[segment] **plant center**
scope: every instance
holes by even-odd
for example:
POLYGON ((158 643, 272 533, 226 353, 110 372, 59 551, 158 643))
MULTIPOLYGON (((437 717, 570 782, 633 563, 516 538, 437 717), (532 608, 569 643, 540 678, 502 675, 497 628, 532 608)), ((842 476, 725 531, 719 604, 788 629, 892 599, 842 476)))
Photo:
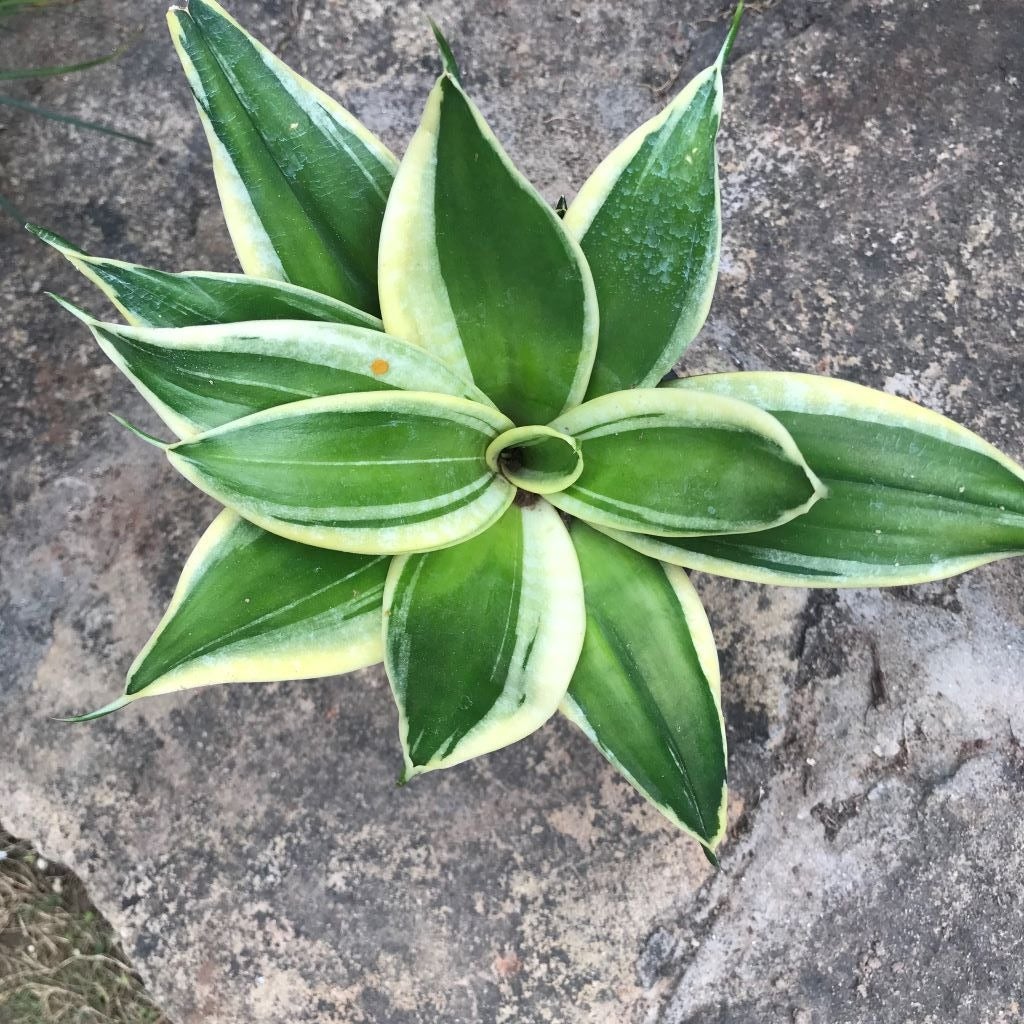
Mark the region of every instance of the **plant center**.
POLYGON ((499 435, 487 448, 486 460, 492 470, 501 474, 517 487, 535 494, 549 494, 564 490, 582 474, 583 462, 579 446, 573 438, 546 426, 515 427, 499 435))

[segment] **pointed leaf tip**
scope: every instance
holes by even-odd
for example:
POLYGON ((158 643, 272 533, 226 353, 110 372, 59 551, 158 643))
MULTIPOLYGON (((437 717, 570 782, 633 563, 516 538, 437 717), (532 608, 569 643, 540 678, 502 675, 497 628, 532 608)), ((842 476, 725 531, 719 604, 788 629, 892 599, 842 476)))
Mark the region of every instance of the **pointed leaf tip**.
POLYGON ((445 73, 454 78, 457 82, 461 82, 460 70, 454 54, 448 41, 435 21, 428 17, 429 24, 439 49, 445 73))
POLYGON ((75 724, 93 721, 113 713, 119 710, 128 704, 133 702, 134 698, 127 695, 123 695, 108 704, 94 711, 77 716, 59 717, 54 716, 51 720, 58 722, 75 724))
POLYGON ((393 560, 384 593, 385 666, 398 709, 406 780, 421 773, 446 768, 512 744, 530 734, 553 715, 564 696, 584 640, 585 614, 579 569, 568 533, 552 506, 540 503, 528 510, 514 505, 491 528, 456 546, 393 560))
POLYGON ((344 673, 382 661, 381 600, 389 559, 328 551, 294 543, 266 532, 225 509, 215 518, 187 560, 169 605, 154 633, 127 672, 125 694, 140 698, 213 685, 312 678, 344 673))
POLYGON ((41 226, 32 222, 26 222, 24 225, 25 230, 42 240, 46 241, 48 237, 51 233, 41 226))
POLYGON ((725 829, 727 798, 727 746, 720 706, 720 672, 711 628, 697 594, 685 574, 646 558, 637 558, 624 547, 577 521, 570 532, 582 573, 587 619, 583 649, 561 711, 588 736, 607 760, 666 818, 712 852, 725 829))
POLYGON ((702 844, 701 848, 707 861, 716 871, 721 869, 721 863, 715 851, 702 844))
POLYGON ((723 67, 729 56, 738 33, 744 9, 744 0, 739 0, 731 20, 727 36, 715 64, 720 68, 723 67))
POLYGON ((40 240, 54 248, 63 255, 86 255, 85 251, 59 234, 33 222, 26 222, 23 228, 40 240))
POLYGON ((62 296, 53 292, 47 291, 43 293, 82 322, 91 325, 97 323, 94 317, 62 296))
POLYGON ((519 424, 546 424, 561 411, 578 403, 586 388, 597 340, 598 312, 592 277, 579 249, 546 202, 514 165, 455 78, 445 73, 432 90, 419 127, 405 152, 381 231, 379 273, 381 310, 386 330, 433 352, 478 386, 505 413, 519 424))
POLYGON ((114 413, 108 414, 120 425, 139 438, 149 444, 159 448, 165 450, 169 447, 168 443, 162 441, 154 436, 147 433, 138 428, 122 417, 114 413))

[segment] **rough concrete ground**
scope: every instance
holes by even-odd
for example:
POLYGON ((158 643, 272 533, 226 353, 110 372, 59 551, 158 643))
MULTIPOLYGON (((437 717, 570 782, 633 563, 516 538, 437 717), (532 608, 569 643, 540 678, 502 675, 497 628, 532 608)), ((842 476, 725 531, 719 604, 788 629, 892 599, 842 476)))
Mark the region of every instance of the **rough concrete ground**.
MULTIPOLYGON (((697 576, 722 646, 733 787, 732 834, 718 875, 615 777, 585 740, 560 720, 512 749, 397 791, 396 719, 381 672, 310 683, 223 688, 146 702, 87 728, 58 725, 47 716, 108 700, 168 598, 181 563, 214 510, 151 451, 127 439, 105 415, 110 408, 149 423, 143 405, 80 330, 39 295, 45 286, 98 306, 59 259, 5 222, 2 243, 3 646, 6 671, 0 682, 0 821, 79 870, 161 1003, 181 1024, 519 1022, 706 1024, 1004 1024, 1024 1020, 1024 562, 996 564, 950 582, 887 592, 773 590, 697 576)), ((726 228, 722 278, 710 322, 684 363, 688 371, 735 367, 824 371, 911 397, 966 423, 1019 459, 1024 457, 1024 297, 1018 241, 1024 229, 1024 5, 1018 0, 849 0, 752 3, 730 70, 723 158, 726 228)), ((24 94, 151 135, 150 151, 3 113, 2 186, 31 216, 95 250, 168 267, 232 267, 203 142, 161 24, 162 3, 99 0, 6 47, 20 58, 94 50, 141 25, 142 43, 118 65, 85 77, 29 86, 24 94)), ((599 157, 713 55, 724 31, 717 0, 541 3, 438 0, 428 7, 454 38, 470 88, 515 157, 550 198, 576 187, 599 157)), ((400 149, 412 131, 436 65, 419 3, 236 0, 232 10, 400 149)))

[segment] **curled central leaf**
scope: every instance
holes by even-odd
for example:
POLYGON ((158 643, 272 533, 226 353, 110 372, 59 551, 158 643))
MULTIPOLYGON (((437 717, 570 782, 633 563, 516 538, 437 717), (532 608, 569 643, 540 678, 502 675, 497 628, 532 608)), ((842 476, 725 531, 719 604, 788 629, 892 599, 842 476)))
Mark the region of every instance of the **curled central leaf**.
POLYGON ((536 494, 551 494, 564 490, 576 481, 583 471, 583 460, 579 445, 572 437, 546 426, 528 426, 511 429, 501 434, 487 447, 486 460, 490 468, 499 473, 516 486, 536 494))

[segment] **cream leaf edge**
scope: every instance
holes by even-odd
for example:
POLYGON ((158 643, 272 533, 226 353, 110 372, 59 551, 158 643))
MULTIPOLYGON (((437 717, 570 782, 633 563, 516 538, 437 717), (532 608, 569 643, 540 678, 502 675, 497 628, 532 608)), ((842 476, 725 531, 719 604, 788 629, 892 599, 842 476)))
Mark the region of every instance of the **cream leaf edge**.
POLYGON ((607 532, 611 530, 675 537, 748 532, 780 525, 802 515, 827 493, 827 487, 810 468, 791 436, 779 421, 755 405, 728 397, 694 392, 681 401, 662 397, 676 394, 671 389, 636 389, 608 394, 584 403, 552 422, 550 428, 572 435, 579 443, 594 437, 640 429, 641 425, 650 427, 652 414, 663 417, 665 424, 695 429, 716 427, 748 432, 766 438, 779 448, 785 459, 803 470, 813 492, 806 501, 784 512, 775 519, 729 531, 714 529, 698 531, 656 530, 647 525, 623 524, 623 517, 616 518, 566 491, 547 496, 549 501, 563 511, 607 532))
MULTIPOLYGON (((459 397, 493 408, 493 404, 478 388, 458 378, 450 368, 428 352, 374 329, 327 322, 292 320, 266 320, 165 328, 128 327, 99 321, 55 294, 53 299, 87 325, 103 352, 133 385, 166 425, 182 440, 193 440, 210 428, 167 405, 132 370, 126 359, 105 334, 175 352, 222 353, 290 358, 316 366, 364 374, 368 379, 401 380, 407 383, 394 385, 395 389, 407 392, 414 390, 459 397), (383 362, 388 367, 377 375, 374 364, 383 362)), ((281 405, 316 397, 306 393, 284 400, 281 405)))
MULTIPOLYGON (((569 234, 582 244, 590 227, 623 173, 633 160, 649 136, 661 130, 671 119, 680 117, 709 79, 714 79, 715 97, 713 112, 716 119, 720 119, 723 105, 723 89, 720 54, 718 62, 702 71, 689 82, 677 96, 658 113, 632 132, 604 158, 582 186, 567 210, 563 222, 569 234)), ((716 147, 714 166, 714 208, 715 234, 713 256, 704 273, 704 285, 698 306, 682 314, 662 350, 662 354, 648 373, 636 386, 643 387, 655 386, 676 361, 679 351, 685 348, 700 331, 711 309, 721 256, 722 223, 720 179, 716 147)))
MULTIPOLYGON (((704 676, 711 690, 717 711, 723 746, 723 755, 727 761, 728 751, 724 720, 721 705, 721 678, 717 647, 705 609, 696 589, 685 573, 677 566, 661 563, 660 566, 677 598, 684 621, 704 676)), ((582 731, 612 766, 625 778, 644 799, 674 825, 713 854, 725 835, 727 828, 728 785, 723 783, 721 798, 717 813, 718 828, 710 838, 703 837, 682 821, 670 807, 655 800, 609 750, 601 744, 581 708, 568 691, 560 707, 562 714, 582 731)))
MULTIPOLYGON (((184 44, 182 18, 190 16, 186 8, 172 6, 166 14, 172 40, 190 86, 197 97, 196 106, 211 152, 213 170, 227 227, 240 263, 246 274, 288 282, 288 277, 271 239, 255 209, 241 175, 198 100, 206 91, 184 44)), ((398 166, 398 160, 383 143, 343 106, 291 69, 252 36, 214 0, 202 0, 205 4, 243 33, 263 60, 268 69, 323 132, 326 127, 323 122, 325 114, 343 130, 357 137, 385 168, 394 173, 398 166)), ((369 174, 353 154, 354 161, 370 181, 369 174)))
MULTIPOLYGON (((74 720, 89 720, 117 710, 139 699, 211 685, 248 682, 254 683, 309 679, 341 674, 378 664, 384 659, 380 624, 383 615, 379 609, 351 620, 343 629, 332 631, 332 643, 310 642, 309 637, 295 637, 286 653, 270 645, 262 653, 260 639, 227 646, 222 650, 173 669, 136 693, 126 692, 103 708, 74 720)), ((134 660, 126 675, 126 688, 177 614, 196 582, 219 555, 243 520, 230 509, 225 509, 213 520, 186 561, 168 607, 150 638, 134 660)), ((279 643, 281 630, 275 630, 275 643, 279 643)))
MULTIPOLYGON (((903 398, 847 381, 808 374, 773 371, 751 371, 693 376, 671 382, 665 387, 734 398, 772 410, 836 415, 917 430, 936 439, 985 455, 1024 480, 1024 469, 977 434, 934 411, 903 398)), ((694 570, 760 584, 820 589, 907 586, 941 580, 1005 558, 1024 555, 1024 550, 949 559, 927 564, 866 569, 864 563, 786 553, 784 562, 830 573, 822 576, 748 565, 678 548, 656 537, 632 533, 595 524, 595 528, 634 550, 660 560, 694 570)), ((765 558, 773 556, 772 548, 761 549, 765 558)), ((757 532, 748 535, 749 544, 757 541, 757 532)))
MULTIPOLYGON (((104 279, 97 268, 107 267, 134 272, 152 270, 147 267, 121 260, 96 256, 78 249, 54 233, 33 225, 30 230, 62 255, 108 299, 132 327, 152 328, 153 324, 135 313, 124 305, 119 292, 104 279)), ((243 285, 266 286, 299 298, 307 298, 337 310, 366 320, 366 329, 384 331, 381 319, 340 300, 316 291, 278 279, 244 274, 215 272, 200 270, 186 270, 178 272, 155 271, 160 274, 175 278, 243 285)))
MULTIPOLYGON (((349 394, 304 400, 256 413, 201 434, 194 441, 215 437, 257 424, 323 412, 341 413, 371 409, 403 409, 412 413, 457 420, 480 431, 483 441, 480 455, 481 477, 490 476, 488 488, 463 507, 421 524, 391 527, 314 527, 285 522, 262 510, 257 500, 239 500, 226 489, 213 485, 202 470, 175 450, 192 442, 162 445, 171 464, 187 480, 225 506, 232 508, 253 524, 286 539, 318 547, 364 554, 401 554, 439 549, 470 539, 499 518, 514 500, 515 488, 487 468, 482 456, 486 443, 513 424, 496 409, 465 399, 425 392, 393 391, 349 394)), ((449 502, 451 494, 431 499, 440 508, 449 502)))
MULTIPOLYGON (((535 731, 554 715, 565 696, 582 648, 586 624, 583 587, 579 564, 569 534, 554 508, 542 500, 532 507, 517 509, 523 520, 523 585, 510 675, 518 673, 514 687, 507 683, 498 701, 446 756, 433 758, 425 765, 413 765, 408 752, 409 723, 395 681, 401 674, 390 658, 385 640, 385 664, 398 709, 400 738, 405 765, 403 781, 427 772, 449 767, 513 744, 535 731)), ((402 628, 400 600, 396 609, 396 597, 404 570, 414 555, 397 557, 390 567, 384 593, 384 633, 402 628)), ((407 592, 407 600, 413 600, 413 592, 407 592)))
POLYGON ((584 303, 583 336, 576 370, 562 412, 580 403, 586 391, 597 350, 599 314, 596 292, 590 270, 578 241, 565 230, 563 223, 525 176, 516 167, 456 77, 447 72, 439 77, 429 96, 421 121, 403 157, 386 207, 380 241, 378 269, 379 298, 385 330, 431 350, 471 379, 471 371, 443 278, 437 251, 433 199, 436 185, 437 147, 445 81, 458 91, 465 100, 484 141, 493 149, 516 183, 545 211, 567 254, 580 270, 584 303))

